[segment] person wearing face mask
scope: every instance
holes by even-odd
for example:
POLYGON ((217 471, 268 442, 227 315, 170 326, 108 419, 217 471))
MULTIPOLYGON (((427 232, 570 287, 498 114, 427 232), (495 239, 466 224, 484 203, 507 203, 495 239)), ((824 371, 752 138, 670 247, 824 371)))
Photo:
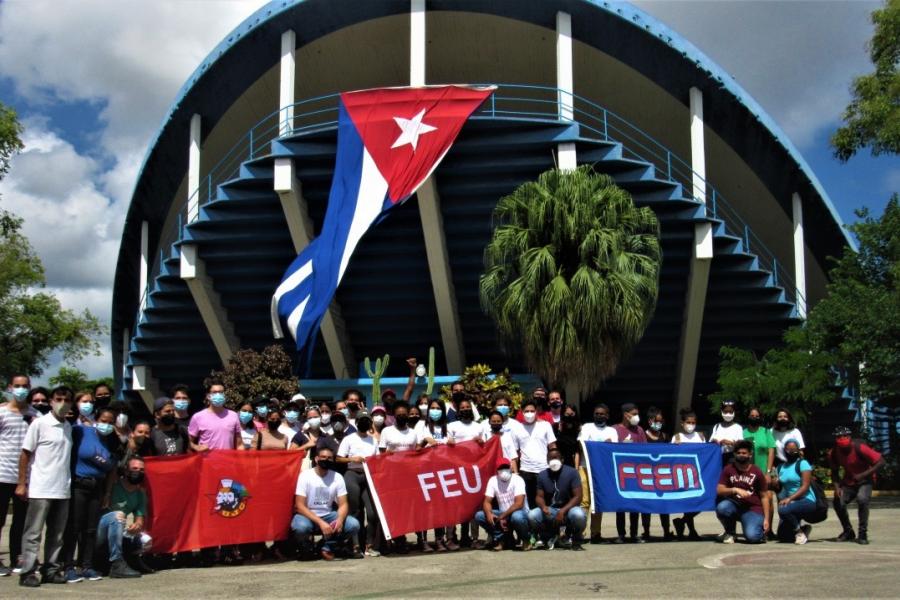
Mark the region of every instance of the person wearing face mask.
POLYGON ((347 469, 344 476, 349 506, 349 514, 354 516, 361 525, 365 522, 365 528, 360 530, 359 539, 353 541, 365 549, 365 556, 380 556, 380 551, 375 548, 379 535, 380 526, 364 470, 364 464, 368 458, 376 455, 378 451, 377 441, 368 433, 372 427, 370 415, 360 411, 357 417, 357 432, 344 437, 335 456, 337 463, 346 465, 347 469))
POLYGON ((419 410, 420 416, 420 422, 416 425, 420 428, 426 419, 427 415, 428 407, 430 403, 430 397, 427 395, 429 394, 421 393, 417 399, 417 403, 416 405, 419 410))
POLYGON ((30 389, 28 378, 23 376, 15 376, 13 380, 12 392, 4 392, 5 403, 0 408, 0 532, 4 528, 10 504, 12 504, 12 522, 10 528, 6 530, 9 541, 9 555, 12 565, 6 566, 0 560, 0 576, 9 576, 21 553, 21 542, 27 508, 27 502, 16 496, 15 491, 18 482, 19 456, 28 426, 34 420, 42 415, 30 405, 29 399, 37 396, 46 402, 47 394, 43 388, 30 389))
POLYGON ((103 577, 92 567, 97 523, 101 505, 106 506, 109 501, 106 492, 113 484, 115 477, 116 456, 120 442, 114 434, 115 414, 109 407, 98 410, 96 422, 78 424, 72 428, 73 453, 71 498, 61 557, 67 583, 77 583, 84 580, 95 581, 103 577), (79 553, 77 564, 75 558, 76 545, 79 553))
MULTIPOLYGON (((295 435, 303 430, 303 423, 300 418, 301 410, 299 403, 292 401, 285 404, 282 411, 279 412, 283 417, 282 422, 279 427, 282 434, 286 436, 288 439, 292 439, 295 435)), ((267 421, 270 419, 267 415, 267 421)), ((273 410, 270 408, 269 413, 273 410)))
POLYGON ((483 425, 475 421, 474 410, 474 404, 467 399, 463 399, 458 403, 457 420, 448 423, 447 428, 448 435, 453 439, 454 443, 459 443, 472 440, 482 440, 483 432, 483 425))
POLYGON ((511 469, 513 473, 518 473, 518 453, 513 436, 508 432, 503 432, 503 414, 494 408, 490 413, 486 421, 488 428, 487 432, 483 433, 483 440, 486 442, 495 437, 499 437, 500 441, 502 454, 504 458, 510 461, 511 469))
MULTIPOLYGON (((387 412, 384 406, 375 406, 370 413, 371 422, 371 426, 373 430, 374 439, 379 440, 382 432, 387 426, 387 412)), ((357 418, 358 420, 361 413, 357 413, 357 418)))
POLYGON ((59 558, 69 510, 69 501, 71 494, 71 479, 70 460, 72 449, 71 425, 65 420, 65 415, 73 408, 73 393, 69 387, 59 386, 53 390, 50 396, 51 411, 47 414, 32 420, 24 437, 19 458, 18 478, 15 493, 20 499, 28 502, 22 541, 22 568, 19 584, 26 587, 37 587, 44 583, 66 583, 65 575, 60 571, 59 558), (38 552, 45 526, 44 544, 45 548, 41 579, 36 572, 38 552))
POLYGON ((816 511, 816 500, 815 493, 811 486, 812 476, 812 465, 802 457, 797 440, 787 439, 784 443, 784 450, 787 461, 777 468, 778 478, 776 486, 779 490, 778 495, 778 504, 779 524, 777 532, 778 539, 783 542, 793 541, 799 545, 807 543, 812 527, 808 525, 801 525, 801 521, 816 511))
POLYGON ((564 464, 572 467, 578 469, 583 461, 581 454, 581 445, 578 440, 581 426, 575 406, 567 405, 561 411, 561 417, 557 427, 557 446, 561 453, 564 464))
POLYGON ((325 434, 322 430, 322 419, 320 410, 316 407, 310 407, 306 412, 306 419, 302 431, 293 436, 290 447, 293 450, 297 450, 303 453, 302 468, 309 468, 314 451, 319 439, 325 434))
MULTIPOLYGON (((747 424, 743 429, 743 437, 753 443, 754 452, 753 463, 772 478, 775 474, 775 440, 771 430, 763 425, 761 413, 757 407, 751 407, 747 414, 747 424)), ((770 504, 770 514, 774 514, 775 508, 774 493, 770 488, 767 492, 765 501, 770 504)), ((774 536, 771 531, 766 532, 774 540, 774 536)))
POLYGON ((76 423, 91 426, 94 421, 94 403, 92 394, 88 391, 80 391, 75 394, 75 404, 77 416, 76 423))
POLYGON ((143 458, 133 455, 128 461, 113 488, 108 512, 100 518, 97 533, 97 541, 108 545, 111 578, 140 578, 143 571, 149 573, 154 572, 140 560, 140 553, 151 544, 150 537, 143 531, 147 507, 147 496, 142 487, 145 471, 143 458), (131 568, 125 558, 126 544, 137 556, 131 559, 141 570, 131 568), (129 514, 133 516, 132 525, 126 525, 129 514))
POLYGON ((410 405, 408 413, 408 426, 416 432, 419 428, 419 424, 423 421, 422 412, 418 405, 410 405))
MULTIPOLYGON (((463 400, 472 400, 465 389, 465 384, 461 381, 456 381, 451 386, 451 393, 445 404, 445 410, 448 424, 457 420, 458 416, 457 412, 459 408, 459 403, 463 400)), ((470 405, 473 411, 473 419, 478 422, 481 417, 473 401, 470 405)))
POLYGON ((95 410, 98 411, 103 408, 107 407, 111 404, 113 395, 112 389, 105 384, 101 383, 96 385, 95 385, 92 391, 92 395, 95 405, 95 410))
POLYGON ((862 441, 852 439, 850 428, 840 425, 834 431, 834 447, 829 451, 828 460, 834 485, 834 508, 842 527, 842 533, 838 536, 837 541, 855 541, 864 545, 869 543, 867 533, 868 526, 869 506, 875 473, 885 465, 882 455, 862 441), (855 535, 846 507, 855 499, 857 503, 858 510, 859 536, 855 535), (843 468, 843 478, 839 471, 843 468))
MULTIPOLYGON (((270 402, 268 398, 264 396, 260 396, 250 403, 250 410, 251 418, 249 424, 251 424, 256 431, 267 428, 267 416, 271 406, 276 407, 277 405, 270 402)), ((249 425, 242 420, 242 425, 249 425)))
POLYGON ((537 416, 538 406, 535 400, 525 400, 521 407, 524 422, 522 426, 522 430, 515 442, 519 452, 519 474, 526 483, 526 495, 529 506, 536 506, 537 484, 539 474, 547 468, 547 452, 551 449, 555 449, 557 444, 551 424, 544 420, 538 420, 537 416))
POLYGON ((345 404, 344 407, 346 409, 347 423, 350 425, 355 427, 355 421, 358 411, 365 406, 362 393, 356 389, 348 389, 342 394, 342 399, 345 404))
POLYGON ((190 441, 186 428, 178 424, 173 400, 166 397, 160 397, 155 400, 154 407, 154 415, 156 423, 151 431, 150 440, 153 450, 153 456, 165 456, 180 455, 188 453, 190 449, 190 441))
POLYGON ((138 421, 135 425, 127 440, 125 458, 136 455, 143 457, 153 456, 155 452, 154 446, 151 440, 151 424, 145 421, 138 421))
POLYGON ((318 408, 320 415, 320 422, 319 429, 322 434, 333 434, 332 423, 332 410, 327 403, 323 403, 318 408))
POLYGON ((26 399, 27 403, 36 411, 41 415, 49 414, 50 410, 50 406, 49 402, 50 394, 46 388, 42 387, 36 387, 29 390, 26 399))
MULTIPOLYGON (((646 432, 639 426, 640 420, 639 411, 636 405, 632 403, 625 403, 621 406, 622 416, 622 422, 614 426, 617 436, 617 443, 647 443, 646 432)), ((628 513, 630 538, 631 543, 643 543, 647 540, 637 535, 639 514, 635 512, 628 513)), ((620 544, 626 541, 626 529, 625 525, 626 513, 622 512, 616 512, 616 522, 618 535, 613 542, 620 544)))
POLYGON ((417 446, 416 435, 414 431, 408 425, 408 406, 403 400, 398 400, 395 404, 394 409, 395 425, 386 427, 381 431, 379 442, 379 448, 383 451, 388 453, 415 450, 417 446))
MULTIPOLYGON (((346 437, 357 432, 356 428, 347 424, 347 418, 342 412, 334 411, 331 416, 332 434, 323 434, 319 436, 315 448, 324 447, 331 449, 332 453, 336 455, 342 441, 346 437)), ((343 475, 346 471, 348 465, 336 462, 334 466, 334 470, 343 475)), ((294 444, 298 441, 295 436, 294 444)), ((315 449, 311 454, 315 455, 315 449)))
POLYGON ((296 434, 289 435, 284 432, 282 428, 282 424, 281 413, 276 409, 268 411, 267 418, 267 427, 257 431, 251 444, 251 450, 261 451, 264 450, 285 450, 289 447, 291 440, 296 434))
MULTIPOLYGON (((552 426, 555 424, 547 408, 547 392, 545 388, 539 386, 532 390, 531 401, 533 401, 536 407, 536 419, 548 422, 552 426)), ((520 423, 524 424, 525 422, 523 413, 520 406, 520 410, 515 418, 520 423)))
MULTIPOLYGON (((7 390, 12 396, 12 399, 19 401, 24 401, 28 394, 31 388, 30 378, 25 375, 14 375, 10 380, 7 390)), ((9 401, 4 398, 4 402, 9 401)))
POLYGON ((580 478, 574 468, 563 464, 560 451, 554 448, 548 451, 547 458, 548 468, 540 473, 537 484, 536 505, 529 513, 529 520, 532 531, 539 535, 544 547, 550 550, 555 548, 561 526, 566 526, 566 535, 571 541, 571 550, 582 551, 581 536, 587 524, 587 516, 580 506, 582 499, 582 487, 580 478))
POLYGON ((786 462, 787 458, 784 451, 784 445, 786 440, 791 439, 796 440, 802 456, 805 445, 802 433, 795 425, 794 421, 790 412, 785 408, 778 408, 772 430, 772 433, 775 440, 775 462, 777 466, 786 462))
POLYGON ((496 475, 492 476, 486 484, 482 510, 476 513, 475 520, 488 534, 490 540, 489 549, 501 552, 504 548, 503 539, 505 535, 515 533, 522 544, 522 550, 527 551, 532 549, 528 516, 529 508, 525 501, 525 481, 513 472, 511 463, 506 457, 498 462, 496 475))
MULTIPOLYGON (((427 404, 424 418, 414 428, 417 446, 422 448, 451 443, 445 411, 445 404, 437 399, 432 399, 427 404)), ((441 552, 449 550, 457 550, 458 546, 451 540, 446 539, 446 529, 437 527, 434 531, 434 550, 441 552)), ((426 552, 432 551, 427 541, 427 532, 417 532, 417 543, 421 551, 426 552)))
POLYGON ((549 410, 548 412, 555 432, 559 431, 560 424, 562 419, 564 403, 562 393, 558 390, 554 389, 549 392, 547 396, 549 410))
MULTIPOLYGON (((257 418, 252 404, 246 401, 236 408, 238 408, 238 416, 241 428, 241 445, 244 450, 248 450, 252 448, 252 444, 257 432, 262 428, 266 427, 264 419, 260 428, 257 423, 257 418)), ((266 414, 268 414, 268 407, 266 407, 266 414)))
POLYGON ((768 487, 766 476, 756 465, 752 464, 753 445, 748 441, 741 439, 734 443, 734 461, 723 468, 717 487, 718 500, 716 510, 716 514, 723 526, 725 532, 717 537, 718 543, 731 544, 735 542, 737 520, 740 520, 745 539, 751 543, 764 543, 764 532, 768 527, 771 519, 768 504, 764 501, 768 487))
MULTIPOLYGON (((689 408, 680 409, 681 431, 675 434, 672 439, 672 443, 676 444, 689 443, 706 443, 706 440, 702 432, 696 431, 697 421, 697 416, 693 409, 689 408)), ((687 539, 698 542, 701 538, 695 528, 694 519, 698 513, 693 511, 692 513, 685 513, 679 518, 674 518, 672 522, 678 540, 685 540, 685 530, 688 531, 687 539)))
MULTIPOLYGON (((649 426, 645 431, 648 443, 666 443, 669 441, 668 436, 664 430, 664 417, 661 410, 654 406, 650 406, 647 411, 647 419, 649 426)), ((660 514, 659 518, 663 533, 663 537, 664 541, 669 541, 675 538, 670 529, 670 516, 667 514, 660 514)), ((642 536, 645 541, 650 541, 651 537, 650 532, 651 514, 641 513, 641 521, 643 532, 642 536)))
POLYGON ((710 442, 718 444, 721 447, 723 466, 732 460, 734 442, 743 439, 743 428, 739 424, 735 422, 735 404, 733 400, 724 400, 721 405, 721 413, 722 421, 714 426, 710 439, 710 442))
MULTIPOLYGON (((321 550, 321 557, 328 561, 334 560, 338 543, 351 543, 357 537, 360 526, 358 522, 349 512, 348 492, 343 476, 333 470, 334 462, 334 453, 328 448, 319 446, 316 451, 314 468, 300 472, 295 491, 295 513, 290 526, 293 535, 301 551, 301 558, 311 558, 313 551, 309 541, 311 535, 321 533, 325 540, 321 550)), ((351 553, 351 558, 364 558, 364 555, 357 550, 351 553)))
MULTIPOLYGON (((520 422, 515 419, 511 419, 510 415, 512 411, 512 400, 507 392, 503 391, 497 391, 492 398, 492 403, 493 409, 499 412, 503 418, 501 427, 502 433, 509 433, 513 441, 525 433, 520 422)), ((483 423, 484 434, 487 436, 491 434, 491 426, 486 419, 483 423)))
POLYGON ((226 399, 224 383, 215 378, 211 378, 206 382, 208 408, 194 414, 191 418, 188 430, 191 440, 192 451, 199 452, 221 449, 234 449, 243 450, 243 445, 241 441, 241 425, 238 415, 233 411, 226 408, 226 399))
MULTIPOLYGON (((615 428, 609 425, 609 407, 603 403, 599 403, 594 408, 592 415, 592 422, 582 424, 578 437, 579 441, 603 442, 614 443, 619 440, 615 428)), ((591 534, 590 539, 591 544, 599 544, 603 542, 601 531, 602 523, 602 513, 592 512, 590 519, 591 534)), ((579 474, 582 481, 583 496, 582 507, 585 511, 591 510, 592 506, 588 484, 588 474, 585 466, 581 464, 579 470, 579 474)))
POLYGON ((169 396, 173 401, 175 412, 176 422, 186 429, 189 427, 191 415, 189 413, 191 403, 188 386, 184 384, 176 384, 170 391, 169 396))

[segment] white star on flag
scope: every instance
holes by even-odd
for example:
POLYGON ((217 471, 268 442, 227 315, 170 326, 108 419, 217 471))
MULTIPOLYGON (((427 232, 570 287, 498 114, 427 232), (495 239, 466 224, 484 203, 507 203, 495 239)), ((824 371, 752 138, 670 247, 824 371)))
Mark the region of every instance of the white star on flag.
POLYGON ((408 144, 412 145, 414 152, 416 149, 419 136, 436 130, 438 128, 421 122, 427 109, 423 109, 411 119, 399 117, 393 117, 396 123, 401 130, 400 134, 391 147, 392 149, 400 147, 408 144))

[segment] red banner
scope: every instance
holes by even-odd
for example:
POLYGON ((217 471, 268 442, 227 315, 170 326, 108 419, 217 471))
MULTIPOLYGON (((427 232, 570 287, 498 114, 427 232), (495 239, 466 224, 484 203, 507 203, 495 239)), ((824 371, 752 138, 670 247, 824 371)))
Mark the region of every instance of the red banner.
POLYGON ((499 439, 495 437, 483 445, 470 441, 450 446, 442 445, 415 452, 403 452, 377 455, 367 460, 365 470, 386 538, 391 538, 410 533, 469 521, 482 504, 487 480, 496 473, 496 466, 502 455, 499 439))
POLYGON ((169 457, 146 458, 146 477, 150 510, 148 533, 153 537, 153 552, 170 553, 217 546, 283 539, 287 537, 294 504, 294 497, 302 453, 287 451, 248 452, 228 450, 169 457))

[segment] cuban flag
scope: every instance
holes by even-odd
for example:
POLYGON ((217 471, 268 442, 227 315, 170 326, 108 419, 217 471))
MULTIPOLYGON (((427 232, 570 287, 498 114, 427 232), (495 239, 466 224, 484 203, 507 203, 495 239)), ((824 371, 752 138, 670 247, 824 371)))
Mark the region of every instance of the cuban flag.
POLYGON ((321 234, 308 245, 289 266, 272 298, 271 309, 273 332, 276 338, 283 338, 282 319, 295 340, 298 352, 309 360, 316 334, 355 249, 367 230, 386 216, 391 209, 407 200, 436 168, 448 151, 467 119, 493 91, 495 87, 440 86, 435 87, 375 89, 340 94, 336 166, 321 234))

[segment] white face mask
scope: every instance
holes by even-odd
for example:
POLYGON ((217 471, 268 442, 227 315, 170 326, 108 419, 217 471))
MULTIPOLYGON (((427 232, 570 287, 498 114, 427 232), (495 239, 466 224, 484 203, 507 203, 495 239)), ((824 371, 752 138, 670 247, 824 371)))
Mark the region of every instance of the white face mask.
POLYGON ((426 413, 428 409, 428 405, 424 404, 419 404, 418 407, 420 411, 421 414, 425 414, 426 413))
POLYGON ((728 413, 722 412, 721 414, 723 421, 728 422, 729 422, 733 421, 734 417, 734 413, 728 413))
POLYGON ((511 478, 512 474, 510 470, 508 469, 503 469, 498 472, 498 477, 501 481, 506 482, 508 482, 511 478))
POLYGON ((533 411, 527 411, 529 412, 524 412, 524 418, 525 422, 530 424, 534 422, 536 418, 536 413, 533 411))
POLYGON ((640 423, 640 419, 639 415, 636 414, 629 418, 629 422, 631 426, 636 426, 640 423))
POLYGON ((562 461, 558 459, 553 459, 549 461, 548 465, 550 470, 555 472, 560 470, 562 466, 562 461))
POLYGON ((692 424, 685 424, 683 427, 684 431, 689 434, 693 433, 695 431, 696 425, 692 424))
POLYGON ((327 425, 330 423, 331 419, 331 414, 329 413, 322 413, 320 418, 321 420, 321 424, 327 425))
POLYGON ((385 417, 381 415, 377 415, 373 417, 373 423, 376 425, 381 425, 385 422, 385 417))
POLYGON ((316 429, 319 427, 322 420, 320 417, 313 417, 307 419, 307 422, 310 428, 316 429))

